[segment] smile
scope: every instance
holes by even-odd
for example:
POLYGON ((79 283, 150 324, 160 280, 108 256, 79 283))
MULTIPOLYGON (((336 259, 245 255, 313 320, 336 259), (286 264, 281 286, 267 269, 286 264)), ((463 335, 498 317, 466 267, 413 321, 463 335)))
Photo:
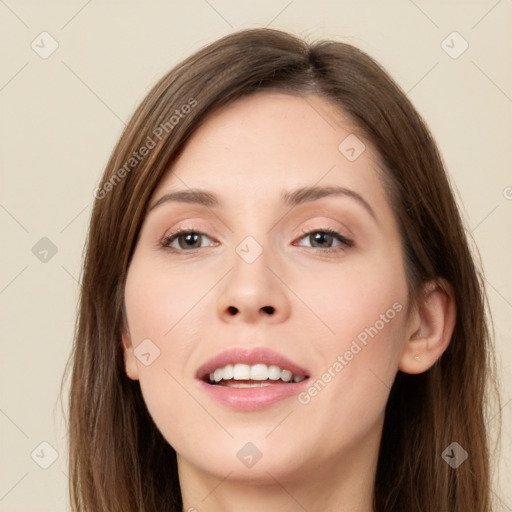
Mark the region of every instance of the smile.
POLYGON ((307 377, 304 375, 294 375, 290 370, 282 368, 276 365, 272 365, 268 366, 262 363, 252 365, 242 364, 228 364, 222 368, 218 368, 213 372, 209 374, 209 383, 239 388, 265 386, 280 382, 300 382, 307 377))
POLYGON ((232 410, 241 411, 258 411, 296 395, 301 391, 309 377, 309 372, 283 355, 265 347, 240 348, 234 347, 223 352, 214 357, 201 366, 196 373, 196 378, 202 391, 216 402, 232 410))

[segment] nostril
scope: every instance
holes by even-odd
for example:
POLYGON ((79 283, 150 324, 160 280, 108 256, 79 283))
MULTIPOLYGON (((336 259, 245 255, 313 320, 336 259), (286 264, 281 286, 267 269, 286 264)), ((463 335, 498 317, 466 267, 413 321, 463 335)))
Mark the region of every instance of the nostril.
POLYGON ((261 308, 263 310, 267 313, 269 314, 273 314, 274 312, 274 307, 270 306, 266 306, 261 308))
POLYGON ((228 310, 231 315, 232 313, 232 315, 236 314, 238 310, 236 310, 238 309, 232 306, 229 306, 228 310))

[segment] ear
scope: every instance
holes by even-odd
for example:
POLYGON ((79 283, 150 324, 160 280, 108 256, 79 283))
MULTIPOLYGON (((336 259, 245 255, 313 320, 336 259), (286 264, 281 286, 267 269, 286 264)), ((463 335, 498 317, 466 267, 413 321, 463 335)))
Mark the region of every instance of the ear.
POLYGON ((129 332, 125 327, 121 327, 121 332, 123 347, 125 370, 128 377, 133 380, 139 380, 139 375, 138 368, 136 358, 134 354, 134 349, 129 332))
POLYGON ((444 279, 426 282, 408 323, 407 337, 399 363, 399 369, 405 373, 416 374, 427 371, 441 356, 449 345, 455 325, 456 317, 456 305, 452 286, 444 279))

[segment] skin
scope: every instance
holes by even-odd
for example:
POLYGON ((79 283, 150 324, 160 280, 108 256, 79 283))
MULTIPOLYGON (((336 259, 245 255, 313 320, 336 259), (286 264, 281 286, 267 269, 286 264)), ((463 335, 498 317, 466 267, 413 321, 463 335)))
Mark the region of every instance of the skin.
POLYGON ((166 201, 147 213, 127 277, 125 300, 128 322, 122 334, 127 376, 139 380, 147 407, 161 433, 176 450, 185 511, 257 511, 261 510, 371 512, 375 472, 386 403, 396 372, 420 373, 431 367, 448 346, 455 320, 454 295, 433 284, 426 288, 425 300, 415 305, 407 318, 407 285, 397 220, 389 204, 378 173, 378 155, 346 115, 341 115, 323 98, 313 95, 303 98, 272 92, 266 92, 243 98, 210 116, 194 135, 153 194, 150 207, 167 192, 196 188, 213 192, 223 201, 220 208, 166 201), (210 399, 199 387, 194 372, 215 354, 232 347, 269 346, 308 369, 312 383, 331 368, 331 381, 305 405, 294 396, 257 412, 236 412, 210 399), (308 185, 337 185, 357 191, 372 207, 376 220, 353 197, 331 196, 290 208, 281 202, 280 192, 308 185), (331 367, 349 349, 353 340, 397 303, 403 308, 337 373, 331 367), (166 236, 178 227, 205 234, 191 250, 182 236, 171 243, 178 253, 158 245, 166 236), (367 149, 351 163, 337 147, 350 134, 356 134, 367 149), (241 258, 235 248, 249 235, 264 249, 252 264, 241 258), (148 367, 135 356, 134 349, 147 337, 161 353, 148 367), (263 456, 249 469, 235 455, 250 440, 263 456), (345 247, 335 238, 319 239, 301 232, 332 228, 353 241, 353 247, 345 247))

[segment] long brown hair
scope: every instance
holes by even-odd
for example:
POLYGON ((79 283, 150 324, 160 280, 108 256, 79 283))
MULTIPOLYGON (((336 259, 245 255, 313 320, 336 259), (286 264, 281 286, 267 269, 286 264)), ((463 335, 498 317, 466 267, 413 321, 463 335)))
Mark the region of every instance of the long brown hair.
POLYGON ((416 301, 423 282, 442 277, 453 286, 457 308, 456 326, 448 349, 428 372, 412 376, 398 371, 387 405, 374 491, 374 509, 379 512, 446 512, 491 511, 491 456, 487 420, 494 413, 486 407, 493 397, 499 408, 490 317, 483 278, 469 244, 470 235, 465 231, 444 166, 430 132, 404 93, 374 59, 352 45, 333 41, 307 42, 287 33, 270 29, 253 29, 236 32, 205 47, 176 66, 155 85, 132 116, 111 156, 97 190, 85 251, 80 300, 74 344, 64 376, 72 369, 69 404, 69 462, 70 496, 74 512, 149 512, 182 511, 182 504, 175 453, 154 424, 146 408, 138 382, 128 379, 124 369, 121 330, 124 325, 124 283, 151 193, 207 114, 241 97, 260 91, 273 90, 298 95, 318 94, 349 115, 375 147, 383 165, 387 194, 399 223, 411 297, 416 301), (455 470, 441 458, 442 452, 454 441, 467 451, 470 457, 455 470))

